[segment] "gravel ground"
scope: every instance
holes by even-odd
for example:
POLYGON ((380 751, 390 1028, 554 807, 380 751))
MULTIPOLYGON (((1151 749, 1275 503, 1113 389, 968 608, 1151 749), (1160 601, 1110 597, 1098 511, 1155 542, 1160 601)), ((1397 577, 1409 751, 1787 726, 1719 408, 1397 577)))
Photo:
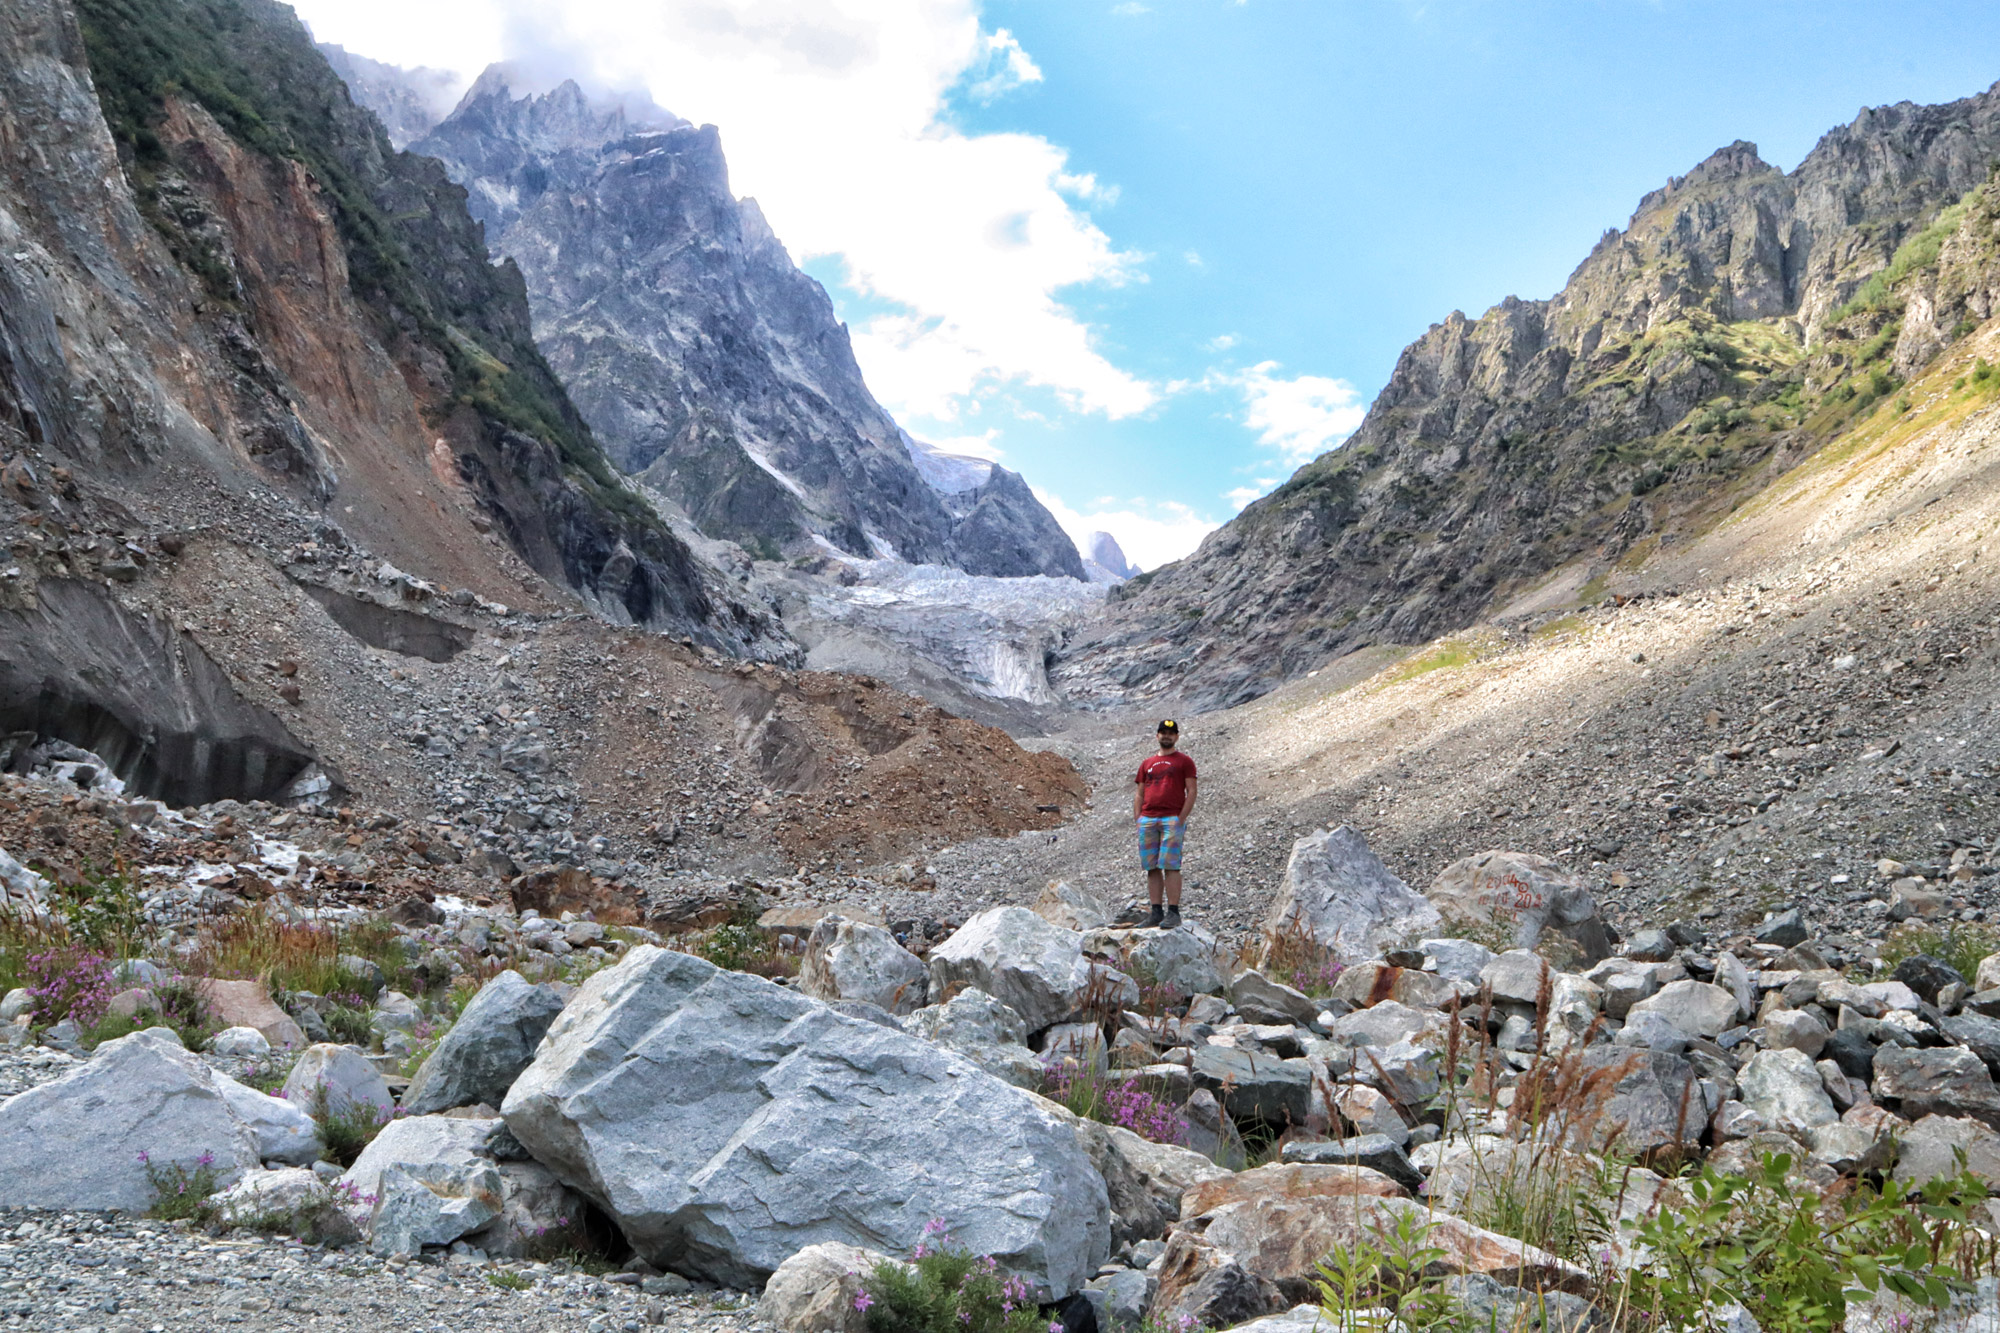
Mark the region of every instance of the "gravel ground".
POLYGON ((335 1328, 363 1333, 471 1333, 474 1329, 574 1333, 660 1328, 721 1333, 759 1329, 753 1296, 725 1291, 649 1295, 626 1273, 603 1278, 558 1265, 482 1262, 466 1256, 440 1255, 418 1261, 380 1260, 354 1250, 328 1250, 284 1238, 231 1236, 216 1240, 186 1225, 95 1214, 0 1210, 0 1328, 98 1330, 104 1333, 141 1333, 237 1326, 250 1330, 335 1328), (494 1284, 494 1276, 528 1284, 519 1291, 494 1284))

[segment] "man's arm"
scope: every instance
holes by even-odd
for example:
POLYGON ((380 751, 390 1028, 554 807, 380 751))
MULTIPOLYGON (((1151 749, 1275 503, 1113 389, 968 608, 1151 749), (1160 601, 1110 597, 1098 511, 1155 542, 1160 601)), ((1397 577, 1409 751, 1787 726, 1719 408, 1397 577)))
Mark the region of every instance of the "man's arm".
POLYGON ((1141 817, 1144 793, 1143 772, 1135 779, 1133 809, 1132 813, 1135 820, 1141 817))
POLYGON ((1185 796, 1180 818, 1185 821, 1191 814, 1195 807, 1198 791, 1198 778, 1189 778, 1185 786, 1185 796))

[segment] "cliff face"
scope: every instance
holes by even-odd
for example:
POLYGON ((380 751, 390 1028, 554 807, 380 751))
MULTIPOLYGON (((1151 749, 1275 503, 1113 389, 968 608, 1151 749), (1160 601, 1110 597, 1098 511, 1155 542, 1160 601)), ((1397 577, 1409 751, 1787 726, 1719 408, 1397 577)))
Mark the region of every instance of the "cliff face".
POLYGON ((1944 106, 1875 108, 1826 136, 1794 173, 1781 173, 1739 141, 1645 198, 1626 229, 1607 234, 1551 301, 1506 300, 1475 321, 1455 312, 1408 347, 1358 432, 1208 538, 1194 556, 1127 584, 1107 623, 1069 647, 1056 677, 1079 700, 1179 693, 1197 706, 1241 702, 1349 650, 1379 642, 1419 642, 1466 624, 1564 563, 1642 561, 1779 465, 1808 453, 1938 346, 1933 315, 1913 310, 1909 329, 1876 339, 1888 320, 1905 318, 1867 300, 1869 279, 1894 272, 1942 211, 1983 181, 2000 150, 2000 90, 1944 106))
POLYGON ((924 482, 905 450, 895 423, 870 395, 825 290, 795 266, 753 202, 732 196, 717 130, 692 127, 641 100, 591 99, 570 83, 545 95, 517 97, 499 66, 483 75, 452 115, 414 145, 462 184, 495 249, 516 261, 524 274, 541 347, 615 463, 675 499, 704 531, 768 557, 813 552, 821 539, 853 555, 955 565, 975 574, 1083 574, 1073 546, 1017 477, 965 506, 924 482))
POLYGON ((3 200, 13 224, 0 411, 23 445, 146 524, 227 523, 254 540, 279 540, 285 523, 337 532, 427 579, 533 605, 572 590, 613 619, 673 630, 730 651, 788 651, 752 613, 739 607, 617 478, 534 345, 518 271, 491 263, 461 194, 433 163, 392 151, 373 117, 355 106, 290 10, 263 0, 84 0, 74 11, 57 0, 8 0, 7 142, 35 147, 8 155, 3 200))

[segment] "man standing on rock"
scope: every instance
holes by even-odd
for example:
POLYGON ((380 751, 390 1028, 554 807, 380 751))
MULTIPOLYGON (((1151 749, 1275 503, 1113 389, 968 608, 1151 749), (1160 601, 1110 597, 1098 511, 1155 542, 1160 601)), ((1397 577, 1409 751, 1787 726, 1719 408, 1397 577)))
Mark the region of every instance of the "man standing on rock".
POLYGON ((1159 753, 1141 762, 1135 780, 1134 815, 1138 830, 1142 867, 1147 871, 1150 911, 1145 926, 1179 928, 1182 885, 1181 862, 1186 821, 1195 806, 1198 786, 1196 764, 1177 749, 1179 730, 1176 720, 1162 720, 1156 730, 1159 753))

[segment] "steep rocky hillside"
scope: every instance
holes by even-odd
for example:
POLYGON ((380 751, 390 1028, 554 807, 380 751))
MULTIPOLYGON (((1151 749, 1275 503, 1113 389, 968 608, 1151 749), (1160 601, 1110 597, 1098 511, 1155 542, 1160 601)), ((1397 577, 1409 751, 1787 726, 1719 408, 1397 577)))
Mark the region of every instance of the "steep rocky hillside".
POLYGON ((458 193, 432 164, 391 152, 372 117, 354 107, 289 10, 257 0, 92 0, 79 11, 23 0, 8 9, 8 140, 40 149, 8 158, 4 203, 11 217, 0 420, 26 465, 69 468, 72 484, 135 529, 224 521, 277 538, 333 529, 425 577, 517 602, 582 597, 611 617, 675 630, 736 651, 777 639, 708 576, 615 475, 532 343, 518 273, 491 265, 458 193))
POLYGON ((669 529, 609 464, 532 342, 519 271, 491 263, 459 191, 432 161, 391 151, 372 115, 356 108, 288 10, 256 0, 84 0, 79 19, 62 0, 0 0, 0 188, 0 767, 24 771, 78 746, 134 793, 183 805, 221 799, 364 800, 491 858, 487 870, 589 863, 636 889, 684 875, 895 859, 955 833, 1043 826, 1080 794, 1067 767, 899 694, 774 667, 738 677, 731 659, 801 660, 798 644, 669 529), (933 768, 962 772, 973 752, 998 786, 977 810, 938 804, 933 768), (857 779, 874 790, 862 818, 846 803, 857 779))
POLYGON ((496 251, 518 261, 526 280, 539 343, 616 464, 671 497, 705 531, 768 558, 817 554, 822 540, 851 555, 953 565, 975 574, 1084 576, 1076 549, 1018 476, 997 469, 972 489, 936 490, 919 475, 895 423, 870 395, 825 290, 797 268, 753 201, 733 196, 716 128, 694 128, 640 99, 590 99, 572 82, 543 95, 516 96, 504 67, 487 70, 451 116, 414 144, 462 184, 496 251))
POLYGON ((1645 198, 1625 230, 1608 233, 1553 300, 1504 302, 1474 321, 1457 312, 1409 346, 1358 433, 1211 536, 1193 557, 1130 583, 1107 626, 1071 645, 1058 676, 1072 696, 1087 700, 1178 694, 1203 706, 1243 701, 1363 645, 1422 642, 1504 604, 1556 568, 1581 562, 1588 580, 1682 542, 1785 468, 1824 444, 1964 329, 1913 299, 1907 312, 1878 300, 1883 285, 1933 261, 1942 237, 1956 234, 1955 206, 2000 157, 2000 91, 1948 105, 1879 107, 1827 135, 1792 174, 1781 173, 1738 142, 1645 198))

